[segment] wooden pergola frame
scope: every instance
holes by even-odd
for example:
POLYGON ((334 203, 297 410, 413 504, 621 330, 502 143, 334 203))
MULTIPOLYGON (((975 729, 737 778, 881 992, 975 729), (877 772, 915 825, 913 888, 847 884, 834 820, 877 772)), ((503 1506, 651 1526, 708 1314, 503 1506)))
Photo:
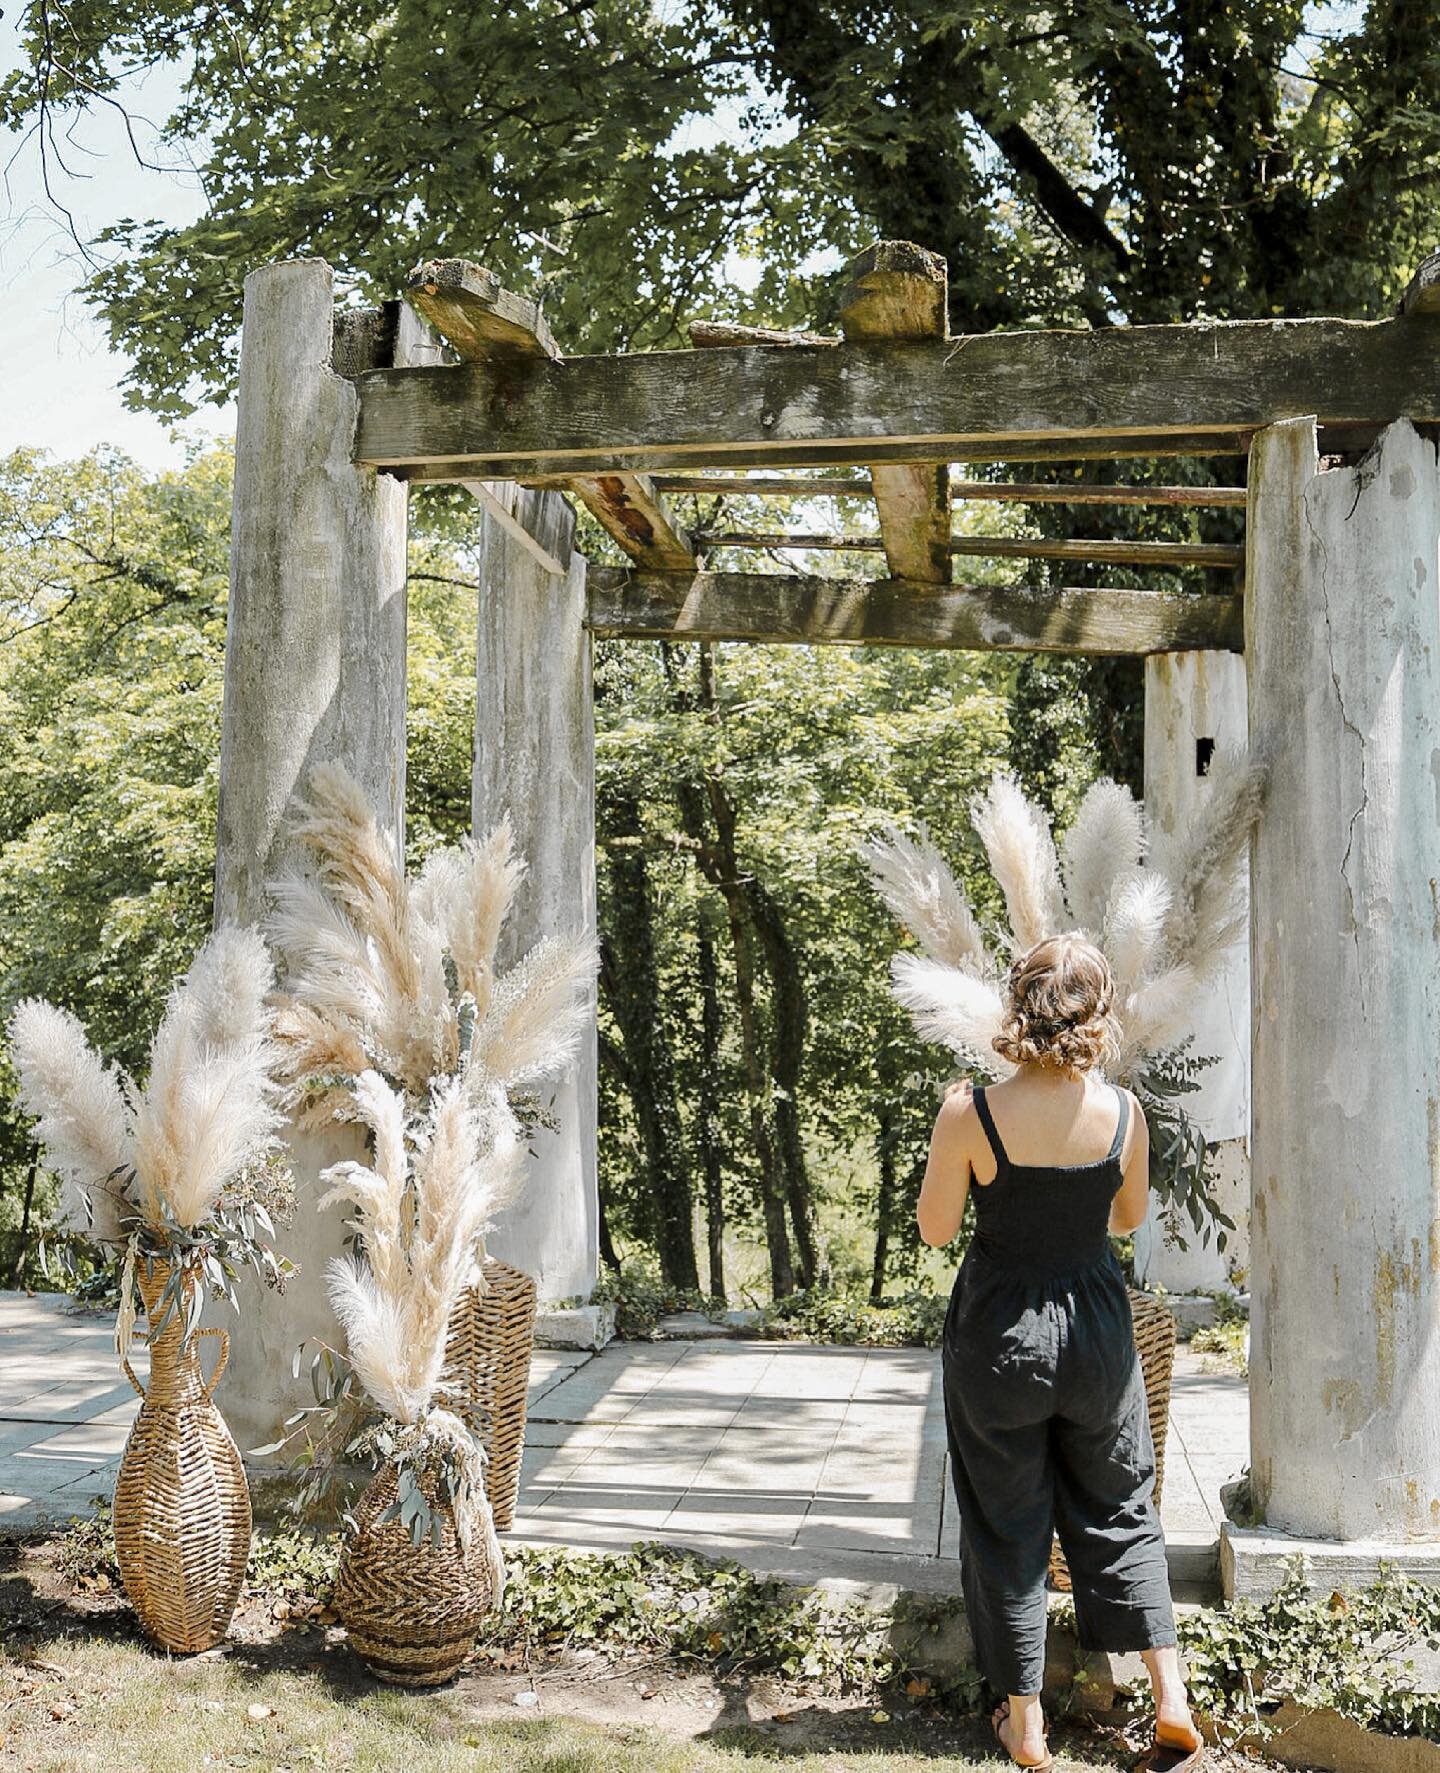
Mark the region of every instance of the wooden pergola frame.
POLYGON ((351 321, 349 364, 359 396, 355 462, 407 480, 466 484, 505 522, 493 482, 564 490, 594 514, 633 564, 590 572, 588 624, 596 634, 1129 653, 1243 646, 1243 547, 1232 543, 951 537, 953 501, 1214 508, 1244 505, 1244 487, 1041 485, 952 478, 952 464, 1244 456, 1256 431, 1288 417, 1315 415, 1325 453, 1362 451, 1392 419, 1440 426, 1440 275, 1429 260, 1391 321, 1277 320, 949 337, 944 261, 910 242, 882 242, 854 262, 841 298, 839 337, 697 323, 692 351, 564 358, 535 303, 504 290, 489 271, 457 259, 421 264, 405 292, 449 359, 396 367, 386 359, 383 316, 351 321), (873 501, 879 521, 874 539, 808 531, 687 533, 667 504, 671 494, 709 492, 873 501), (1047 589, 955 585, 953 560, 973 556, 1210 571, 1204 590, 1087 586, 1047 589), (706 570, 706 555, 718 548, 884 550, 889 575, 882 579, 706 570))
MULTIPOLYGON (((461 260, 421 265, 401 302, 337 313, 330 267, 312 259, 261 268, 246 279, 217 845, 217 917, 252 921, 288 849, 287 807, 315 759, 343 761, 398 845, 405 814, 407 482, 453 481, 477 497, 476 713, 471 822, 482 831, 504 812, 530 865, 519 943, 595 924, 592 635, 1146 654, 1147 716, 1174 776, 1195 778, 1222 681, 1271 774, 1251 859, 1252 1484, 1269 1526, 1222 1530, 1228 1588, 1262 1592, 1298 1545, 1346 1580, 1391 1559, 1440 1581, 1440 1009, 1440 256, 1423 265, 1391 320, 1306 319, 947 337, 944 265, 915 245, 883 242, 850 268, 836 337, 705 324, 688 351, 564 359, 535 306, 461 260), (1245 509, 1245 536, 1162 543, 951 536, 952 504, 967 500, 1245 509), (825 498, 873 500, 885 578, 710 569, 715 549, 841 548, 811 514, 825 498), (1011 482, 953 473, 956 464, 1075 463, 1162 457, 1248 458, 1244 488, 1011 482), (954 559, 981 553, 1164 572, 1166 588, 957 585, 954 559), (707 490, 803 500, 804 529, 689 534, 667 501, 707 490), (574 544, 574 500, 595 514, 629 559, 626 567, 590 568, 574 544)), ((589 1297, 598 1261, 594 1022, 534 1157, 529 1204, 499 1228, 496 1252, 537 1276, 543 1297, 589 1297)), ((231 1412, 256 1444, 295 1406, 270 1352, 334 1330, 321 1292, 259 1299, 230 1369, 231 1412)), ((312 1276, 338 1251, 339 1222, 306 1207, 289 1229, 291 1249, 312 1276)))

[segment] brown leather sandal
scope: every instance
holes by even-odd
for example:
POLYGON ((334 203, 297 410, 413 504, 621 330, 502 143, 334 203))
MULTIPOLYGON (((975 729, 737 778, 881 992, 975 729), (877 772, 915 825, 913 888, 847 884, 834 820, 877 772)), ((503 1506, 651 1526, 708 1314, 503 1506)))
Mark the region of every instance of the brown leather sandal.
POLYGON ((1136 1762, 1136 1773, 1195 1773, 1204 1764, 1205 1750, 1203 1741, 1199 1741, 1192 1747, 1187 1743, 1162 1740, 1162 1727, 1157 1724, 1155 1740, 1136 1762))
POLYGON ((1049 1773, 1053 1766, 1053 1757, 1048 1750, 1048 1740, 1044 1759, 1035 1762, 1019 1760, 1010 1750, 1004 1741, 1001 1729, 1004 1720, 1009 1716, 1010 1708, 1008 1699, 1001 1702, 992 1713, 990 1720, 993 1732, 999 1744, 1014 1766, 1025 1769, 1027 1773, 1049 1773))

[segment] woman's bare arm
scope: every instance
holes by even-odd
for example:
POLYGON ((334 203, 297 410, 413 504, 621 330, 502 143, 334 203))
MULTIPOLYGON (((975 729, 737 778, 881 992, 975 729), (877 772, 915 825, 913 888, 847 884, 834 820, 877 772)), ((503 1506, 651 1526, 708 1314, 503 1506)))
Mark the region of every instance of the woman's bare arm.
POLYGON ((923 1242, 941 1248, 956 1236, 962 1223, 971 1177, 969 1122, 974 1113, 968 1083, 948 1093, 937 1118, 931 1140, 928 1160, 917 1206, 917 1221, 923 1242))
POLYGON ((1146 1218, 1149 1207, 1149 1146, 1148 1127, 1139 1104, 1133 1094, 1128 1092, 1131 1129, 1128 1135, 1128 1154, 1125 1160, 1122 1185, 1112 1203, 1109 1225, 1112 1234, 1125 1236, 1138 1228, 1146 1218))

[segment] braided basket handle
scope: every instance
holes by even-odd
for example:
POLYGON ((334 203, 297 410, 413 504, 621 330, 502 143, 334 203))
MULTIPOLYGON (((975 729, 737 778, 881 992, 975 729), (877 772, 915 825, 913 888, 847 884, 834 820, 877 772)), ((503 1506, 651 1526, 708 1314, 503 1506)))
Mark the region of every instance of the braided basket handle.
MULTIPOLYGON (((193 1333, 198 1337, 205 1336, 220 1338, 220 1352, 216 1366, 204 1388, 206 1398, 210 1399, 228 1363, 230 1344, 228 1333, 221 1327, 200 1328, 193 1333)), ((122 1368, 135 1391, 143 1400, 147 1395, 146 1391, 137 1378, 127 1358, 122 1357, 122 1368)))
POLYGON ((218 1360, 214 1370, 205 1386, 205 1395, 207 1399, 211 1398, 228 1363, 230 1344, 228 1333, 219 1327, 197 1329, 196 1336, 220 1337, 220 1348, 218 1360))

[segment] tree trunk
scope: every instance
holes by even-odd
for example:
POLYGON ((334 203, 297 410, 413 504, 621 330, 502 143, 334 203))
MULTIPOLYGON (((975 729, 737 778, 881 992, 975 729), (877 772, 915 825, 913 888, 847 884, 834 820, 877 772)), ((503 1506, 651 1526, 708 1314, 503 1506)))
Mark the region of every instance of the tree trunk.
MULTIPOLYGON (((755 942, 733 850, 713 840, 707 821, 707 789, 695 780, 680 779, 675 782, 676 803, 684 830, 694 844, 703 875, 720 894, 725 905, 735 973, 736 1002, 753 1148, 759 1169, 761 1199, 774 1298, 784 1297, 796 1289, 786 1215, 787 1197, 784 1172, 776 1148, 773 1094, 756 991, 755 942)), ((683 709, 694 704, 677 684, 676 704, 683 709)), ((663 647, 667 670, 673 672, 673 649, 663 647)))
POLYGON ((723 1192, 724 1152, 719 1130, 718 1101, 721 1084, 719 1063, 721 1020, 718 974, 712 936, 702 907, 697 923, 697 961, 701 1006, 701 1043, 700 1098, 696 1119, 696 1133, 705 1187, 709 1288, 711 1296, 725 1300, 724 1242, 725 1220, 723 1192))
POLYGON ((32 1158, 28 1169, 16 1250, 9 1279, 12 1287, 17 1287, 21 1284, 28 1241, 34 1194, 38 1171, 38 1158, 32 1158))
MULTIPOLYGON (((608 928, 601 946, 601 985, 623 1042, 625 1078, 645 1156, 655 1246, 665 1281, 678 1289, 698 1292, 699 1280, 693 1237, 693 1208, 686 1148, 676 1091, 674 1063, 666 1025, 661 1015, 653 901, 645 849, 639 846, 605 850, 610 879, 608 928)), ((603 801, 606 829, 618 836, 640 836, 639 804, 633 796, 609 791, 603 801)))
POLYGON ((895 1138, 892 1118, 888 1110, 883 1110, 878 1117, 875 1145, 879 1169, 875 1219, 875 1240, 870 1295, 872 1302, 878 1302, 884 1296, 890 1235, 893 1215, 896 1172, 895 1159, 895 1138))

